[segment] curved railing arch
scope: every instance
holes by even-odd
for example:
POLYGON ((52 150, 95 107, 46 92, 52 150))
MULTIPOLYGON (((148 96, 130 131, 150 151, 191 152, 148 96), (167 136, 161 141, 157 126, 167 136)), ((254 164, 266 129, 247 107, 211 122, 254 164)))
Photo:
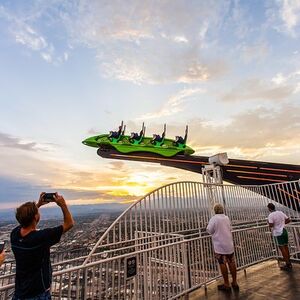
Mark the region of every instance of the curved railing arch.
MULTIPOLYGON (((167 184, 148 193, 129 206, 110 226, 95 245, 84 263, 85 264, 91 259, 94 254, 102 253, 104 259, 106 255, 119 255, 118 249, 122 249, 123 253, 127 253, 134 250, 152 246, 150 244, 172 242, 183 239, 187 234, 196 233, 201 233, 206 226, 211 215, 212 205, 215 203, 223 203, 226 208, 226 212, 234 225, 239 225, 251 222, 260 222, 265 220, 268 213, 266 206, 271 200, 276 198, 274 194, 281 190, 284 191, 299 190, 299 182, 289 182, 270 185, 252 186, 238 186, 227 184, 209 184, 191 181, 182 181, 168 184, 167 184)), ((298 219, 299 213, 289 208, 294 206, 290 203, 300 200, 299 193, 297 200, 292 194, 288 197, 284 192, 281 196, 281 208, 289 215, 298 219)))

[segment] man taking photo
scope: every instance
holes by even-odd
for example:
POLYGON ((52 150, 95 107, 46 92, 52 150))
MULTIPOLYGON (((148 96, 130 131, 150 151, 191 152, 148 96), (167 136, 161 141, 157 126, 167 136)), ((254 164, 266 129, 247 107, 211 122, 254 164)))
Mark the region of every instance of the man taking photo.
POLYGON ((15 257, 16 263, 15 291, 13 300, 22 300, 26 299, 35 300, 47 300, 51 299, 50 291, 52 279, 52 271, 50 259, 50 247, 58 243, 62 235, 73 227, 74 221, 63 196, 57 194, 53 194, 53 199, 50 200, 45 198, 46 193, 41 193, 38 203, 32 202, 27 202, 16 209, 16 218, 20 225, 11 231, 11 246, 15 257), (40 218, 39 208, 50 202, 55 202, 61 208, 63 215, 63 224, 56 227, 39 230, 37 228, 40 218))

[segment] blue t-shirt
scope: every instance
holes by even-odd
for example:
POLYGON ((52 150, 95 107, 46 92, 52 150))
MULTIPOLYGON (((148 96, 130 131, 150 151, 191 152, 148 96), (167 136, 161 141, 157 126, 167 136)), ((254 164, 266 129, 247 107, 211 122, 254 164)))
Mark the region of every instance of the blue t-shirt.
POLYGON ((34 231, 22 237, 20 233, 21 227, 19 226, 14 229, 11 233, 11 246, 15 257, 16 263, 15 290, 15 297, 22 298, 30 298, 38 295, 50 288, 52 280, 52 269, 50 259, 50 247, 59 242, 63 232, 63 225, 57 227, 34 231))

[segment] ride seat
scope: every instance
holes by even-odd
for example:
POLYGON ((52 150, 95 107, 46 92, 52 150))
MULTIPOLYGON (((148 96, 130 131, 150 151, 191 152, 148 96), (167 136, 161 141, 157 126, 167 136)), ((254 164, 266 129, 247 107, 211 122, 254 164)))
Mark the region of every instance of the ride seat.
POLYGON ((175 142, 178 144, 184 144, 185 142, 183 137, 181 136, 176 136, 175 138, 175 142))
POLYGON ((135 139, 135 140, 139 139, 139 137, 138 133, 134 132, 132 132, 130 137, 131 139, 135 139))
POLYGON ((119 136, 119 132, 115 131, 110 131, 109 135, 107 136, 110 138, 118 138, 119 136))
POLYGON ((163 140, 163 136, 162 138, 161 136, 157 134, 153 134, 153 139, 152 137, 151 143, 154 144, 156 142, 161 142, 163 140))

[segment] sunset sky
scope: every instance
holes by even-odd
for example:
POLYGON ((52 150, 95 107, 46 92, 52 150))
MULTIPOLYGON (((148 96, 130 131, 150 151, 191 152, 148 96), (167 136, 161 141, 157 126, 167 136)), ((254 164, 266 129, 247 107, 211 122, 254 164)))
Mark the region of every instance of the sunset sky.
POLYGON ((0 208, 9 208, 28 200, 35 200, 41 191, 60 191, 72 204, 116 202, 130 202, 165 183, 181 180, 201 180, 200 175, 152 164, 106 160, 97 156, 95 149, 84 146, 81 141, 89 136, 116 130, 122 119, 127 125, 127 132, 139 131, 143 120, 147 128, 146 136, 162 132, 163 124, 167 123, 167 137, 184 134, 185 125, 189 124, 189 145, 195 149, 197 155, 209 155, 226 151, 230 157, 300 164, 300 0, 232 1, 147 1, 33 0, 0 0, 0 208))

